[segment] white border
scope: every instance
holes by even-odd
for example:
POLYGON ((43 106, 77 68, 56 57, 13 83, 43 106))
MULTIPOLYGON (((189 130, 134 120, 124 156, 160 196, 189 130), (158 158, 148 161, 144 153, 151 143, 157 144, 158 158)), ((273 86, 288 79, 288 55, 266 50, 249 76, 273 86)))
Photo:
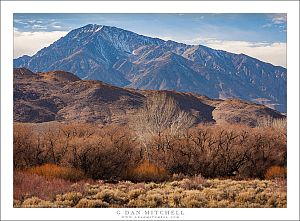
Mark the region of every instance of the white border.
POLYGON ((115 209, 17 209, 12 207, 12 140, 13 122, 13 92, 12 87, 13 77, 12 73, 13 67, 13 13, 117 13, 235 13, 288 13, 287 44, 287 56, 288 60, 287 64, 288 76, 288 121, 288 208, 283 209, 184 209, 184 219, 189 220, 201 219, 210 220, 224 220, 228 219, 233 220, 249 219, 290 220, 298 220, 299 214, 299 105, 299 2, 284 1, 278 2, 262 1, 248 2, 235 1, 231 2, 219 1, 207 2, 191 1, 173 2, 169 1, 153 2, 148 1, 142 2, 135 1, 129 2, 122 1, 118 2, 78 1, 71 2, 53 1, 33 2, 19 1, 20 2, 1 1, 1 7, 1 103, 1 189, 1 218, 7 220, 40 220, 45 219, 92 220, 97 219, 114 220, 119 219, 115 209))

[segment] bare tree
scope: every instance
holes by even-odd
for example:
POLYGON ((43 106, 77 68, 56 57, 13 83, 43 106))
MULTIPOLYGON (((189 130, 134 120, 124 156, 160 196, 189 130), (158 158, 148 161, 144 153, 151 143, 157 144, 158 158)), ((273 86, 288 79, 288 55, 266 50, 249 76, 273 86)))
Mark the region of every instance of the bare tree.
POLYGON ((165 93, 156 93, 148 97, 144 105, 132 119, 132 125, 136 133, 138 138, 143 145, 146 153, 149 160, 149 143, 154 137, 158 137, 158 140, 161 140, 162 134, 164 131, 168 131, 168 133, 172 136, 176 135, 189 128, 195 123, 195 117, 191 115, 191 114, 180 109, 176 101, 165 93))

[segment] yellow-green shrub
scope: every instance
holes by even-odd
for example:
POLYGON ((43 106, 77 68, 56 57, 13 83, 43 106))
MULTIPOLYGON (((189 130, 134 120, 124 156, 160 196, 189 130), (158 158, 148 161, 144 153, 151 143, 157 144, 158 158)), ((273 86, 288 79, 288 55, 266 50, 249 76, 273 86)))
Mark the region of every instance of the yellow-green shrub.
POLYGON ((101 201, 103 200, 92 200, 84 198, 85 199, 81 199, 75 207, 78 208, 104 208, 109 207, 109 204, 106 202, 101 201))
POLYGON ((42 200, 37 197, 32 197, 27 199, 23 202, 22 207, 27 208, 50 208, 57 207, 56 205, 49 201, 42 200))
POLYGON ((98 199, 99 199, 110 204, 118 204, 122 205, 127 202, 127 194, 117 189, 118 190, 108 189, 103 189, 103 190, 95 195, 95 198, 98 199))

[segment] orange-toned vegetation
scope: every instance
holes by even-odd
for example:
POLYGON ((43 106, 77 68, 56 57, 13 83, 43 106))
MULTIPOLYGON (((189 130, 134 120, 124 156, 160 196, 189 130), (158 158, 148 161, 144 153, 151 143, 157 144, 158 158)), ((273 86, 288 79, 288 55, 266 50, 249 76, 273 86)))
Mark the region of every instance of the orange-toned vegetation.
POLYGON ((38 175, 43 176, 47 178, 56 178, 66 180, 73 181, 73 182, 81 180, 87 177, 86 176, 82 171, 81 171, 77 169, 60 166, 53 164, 44 164, 44 165, 32 167, 26 170, 27 173, 37 174, 38 175))
POLYGON ((135 142, 126 129, 127 128, 109 127, 102 129, 98 126, 94 126, 87 124, 62 124, 53 126, 49 125, 44 128, 35 128, 31 125, 18 124, 14 126, 14 169, 24 169, 39 165, 48 164, 54 164, 66 167, 78 169, 85 173, 89 177, 96 179, 114 179, 120 176, 124 170, 136 164, 140 161, 139 154, 139 149, 135 147, 135 142))
POLYGON ((74 168, 83 172, 86 176, 94 179, 117 180, 129 178, 129 174, 136 176, 130 176, 132 180, 151 177, 155 180, 166 175, 181 174, 192 176, 196 174, 200 174, 205 177, 217 177, 264 178, 268 169, 273 166, 286 167, 286 132, 273 127, 267 128, 252 128, 240 125, 228 125, 224 126, 210 125, 202 125, 171 135, 167 129, 151 136, 146 144, 140 142, 131 128, 126 126, 111 126, 102 127, 90 124, 61 124, 49 125, 43 128, 31 125, 14 124, 14 169, 24 169, 45 164, 54 164, 65 167, 74 168), (146 161, 151 163, 146 166, 146 161))
POLYGON ((166 129, 150 136, 147 142, 141 142, 131 127, 110 125, 105 127, 89 124, 70 124, 57 123, 53 124, 14 124, 14 207, 21 207, 286 207, 286 141, 286 131, 276 127, 264 127, 252 128, 240 125, 201 125, 175 134, 166 129), (266 179, 272 180, 259 180, 255 178, 266 179))
POLYGON ((275 166, 271 166, 266 172, 265 177, 265 179, 269 179, 282 178, 286 178, 287 176, 287 171, 286 167, 275 166))
POLYGON ((168 178, 168 174, 165 168, 158 166, 150 162, 146 161, 142 161, 141 163, 134 168, 129 168, 126 172, 125 177, 130 180, 143 182, 142 181, 148 182, 151 181, 162 181, 167 179, 168 178))

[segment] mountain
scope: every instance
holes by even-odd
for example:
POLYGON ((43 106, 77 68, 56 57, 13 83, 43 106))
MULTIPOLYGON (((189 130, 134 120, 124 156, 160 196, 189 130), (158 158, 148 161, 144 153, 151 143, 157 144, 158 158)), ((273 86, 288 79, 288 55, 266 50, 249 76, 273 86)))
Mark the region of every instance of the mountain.
POLYGON ((39 72, 35 73, 25 68, 14 69, 14 122, 48 122, 53 121, 74 122, 90 122, 102 124, 126 124, 129 117, 134 117, 138 109, 142 107, 148 97, 155 93, 164 94, 174 99, 178 104, 180 109, 190 113, 195 117, 197 123, 205 122, 221 124, 226 123, 241 123, 256 127, 258 121, 267 117, 278 118, 285 118, 280 113, 263 105, 256 104, 249 102, 236 99, 229 99, 225 100, 217 99, 211 99, 207 97, 187 92, 181 92, 161 90, 142 90, 121 88, 96 80, 82 80, 74 74, 68 72, 60 71, 39 72))
POLYGON ((216 50, 200 45, 188 45, 172 41, 166 41, 141 35, 115 27, 89 24, 83 27, 70 31, 66 36, 59 39, 48 47, 42 49, 31 57, 23 56, 14 60, 14 67, 25 67, 35 72, 45 72, 59 70, 75 73, 81 79, 99 80, 120 87, 161 90, 175 90, 179 92, 191 92, 206 95, 213 98, 237 98, 267 105, 281 112, 286 112, 287 106, 287 72, 285 68, 266 63, 243 54, 235 54, 220 50, 216 50))

